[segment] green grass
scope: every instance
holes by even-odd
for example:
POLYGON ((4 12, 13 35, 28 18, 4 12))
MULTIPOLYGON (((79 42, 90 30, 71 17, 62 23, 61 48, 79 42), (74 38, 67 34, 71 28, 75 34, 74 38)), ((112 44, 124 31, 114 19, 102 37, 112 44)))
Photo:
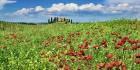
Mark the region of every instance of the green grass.
MULTIPOLYGON (((106 62, 104 63, 110 62, 114 60, 119 60, 125 63, 127 67, 127 70, 139 70, 140 66, 137 64, 135 64, 135 59, 134 54, 139 53, 140 55, 140 48, 136 51, 128 50, 124 51, 120 50, 115 50, 114 47, 117 44, 112 42, 113 39, 116 39, 117 41, 121 40, 116 37, 115 37, 110 34, 111 32, 115 32, 120 33, 121 37, 129 36, 131 39, 136 40, 140 40, 140 21, 121 19, 123 20, 117 20, 102 22, 87 23, 75 24, 59 24, 37 25, 29 25, 17 24, 13 24, 2 22, 0 24, 0 70, 59 70, 64 69, 59 67, 59 65, 64 65, 64 67, 67 63, 69 65, 71 70, 76 70, 78 66, 83 70, 95 70, 97 64, 106 62), (107 40, 108 48, 104 49, 101 45, 100 47, 102 48, 97 49, 97 50, 91 47, 91 48, 85 50, 85 54, 88 55, 92 55, 93 57, 92 61, 80 60, 72 61, 69 59, 73 58, 77 59, 78 57, 65 55, 66 54, 70 48, 71 45, 72 49, 73 47, 75 52, 79 51, 78 45, 81 44, 84 39, 88 40, 92 39, 93 41, 89 44, 90 46, 99 45, 102 40, 105 39, 107 40), (67 41, 69 37, 68 38, 68 33, 72 33, 70 32, 79 32, 82 34, 78 37, 70 37, 70 39, 72 43, 70 44, 67 44, 67 41), (105 53, 111 53, 114 55, 112 59, 108 60, 110 59, 105 58, 105 53), (62 36, 65 38, 59 43, 58 43, 56 38, 54 38, 58 36, 62 36), (44 41, 49 41, 49 46, 44 46, 44 41), (17 38, 13 38, 11 34, 15 34, 17 38), (90 32, 92 34, 88 35, 87 36, 86 32, 90 32), (66 44, 68 45, 67 48, 64 48, 65 43, 66 44), (60 53, 64 51, 64 54, 60 53), (65 59, 68 61, 63 61, 65 59), (131 34, 128 33, 131 32, 131 34)), ((130 48, 131 46, 128 42, 122 47, 126 47, 130 48)), ((102 70, 106 70, 105 68, 102 70)))

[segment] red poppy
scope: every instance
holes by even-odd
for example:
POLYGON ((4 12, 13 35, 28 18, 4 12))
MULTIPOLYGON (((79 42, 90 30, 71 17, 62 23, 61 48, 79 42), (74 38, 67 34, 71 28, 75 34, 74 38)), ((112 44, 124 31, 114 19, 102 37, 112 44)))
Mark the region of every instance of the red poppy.
POLYGON ((123 63, 120 61, 115 61, 115 62, 114 66, 117 67, 118 67, 123 63))
POLYGON ((121 41, 117 43, 117 45, 122 46, 123 46, 124 42, 121 41))
POLYGON ((131 49, 133 50, 137 50, 139 48, 136 46, 132 46, 131 49))
POLYGON ((135 61, 136 64, 140 64, 140 59, 138 60, 135 61))
POLYGON ((106 40, 104 38, 101 42, 101 46, 102 45, 106 44, 106 40))
POLYGON ((127 36, 122 39, 126 40, 129 40, 129 37, 127 36))
POLYGON ((82 44, 78 46, 78 47, 82 49, 83 47, 84 49, 84 45, 82 44))
POLYGON ((110 63, 106 63, 105 66, 105 68, 110 69, 114 68, 112 67, 114 66, 110 63))
POLYGON ((120 40, 122 41, 119 41, 117 45, 122 46, 124 45, 127 40, 129 40, 129 37, 125 37, 120 40))
POLYGON ((119 49, 120 47, 121 46, 117 45, 116 44, 115 49, 119 49))
POLYGON ((97 45, 93 46, 93 48, 98 49, 99 47, 100 46, 97 45))
POLYGON ((136 40, 137 43, 140 43, 140 40, 136 40))
POLYGON ((94 58, 90 55, 88 55, 83 57, 85 58, 83 59, 88 60, 92 60, 94 58))
POLYGON ((105 63, 99 63, 101 64, 97 64, 96 68, 99 69, 104 68, 105 67, 105 63))
POLYGON ((110 59, 113 57, 113 56, 114 55, 110 53, 105 56, 110 59))
POLYGON ((110 61, 111 65, 115 66, 116 64, 115 65, 116 61, 112 61, 111 63, 110 61))
POLYGON ((127 41, 131 44, 134 44, 134 41, 130 40, 127 41))
POLYGON ((70 67, 67 65, 65 65, 64 68, 64 70, 70 70, 70 67))
POLYGON ((75 53, 73 51, 69 51, 65 54, 71 56, 75 56, 75 53))
POLYGON ((122 62, 121 70, 127 70, 126 67, 127 66, 123 63, 122 62))
POLYGON ((81 50, 75 54, 78 56, 82 56, 85 55, 84 51, 82 50, 81 50))
POLYGON ((137 58, 140 58, 140 54, 135 54, 136 59, 137 58))

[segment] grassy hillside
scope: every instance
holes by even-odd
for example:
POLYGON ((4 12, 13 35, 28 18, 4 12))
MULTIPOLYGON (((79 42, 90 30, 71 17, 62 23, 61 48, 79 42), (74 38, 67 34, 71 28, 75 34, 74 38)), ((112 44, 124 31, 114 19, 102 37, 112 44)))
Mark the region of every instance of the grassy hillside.
POLYGON ((102 22, 87 23, 75 24, 59 24, 37 25, 27 25, 2 22, 0 22, 0 70, 64 70, 75 70, 79 69, 84 70, 100 70, 97 68, 102 68, 103 70, 110 69, 116 69, 127 68, 127 70, 139 70, 140 68, 140 36, 140 22, 135 20, 127 20, 123 19, 121 20, 117 20, 102 22), (138 54, 137 57, 136 56, 135 58, 136 54, 138 54), (118 62, 118 67, 117 65, 118 62))

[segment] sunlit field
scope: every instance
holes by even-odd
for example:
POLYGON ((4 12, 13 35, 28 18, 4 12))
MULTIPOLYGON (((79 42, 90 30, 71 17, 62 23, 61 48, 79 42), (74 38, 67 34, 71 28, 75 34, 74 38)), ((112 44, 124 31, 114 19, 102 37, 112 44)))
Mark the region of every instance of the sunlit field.
POLYGON ((34 25, 18 24, 12 23, 0 22, 0 70, 140 70, 140 21, 136 20, 131 20, 121 19, 119 20, 115 20, 103 22, 92 22, 88 23, 70 24, 58 24, 60 23, 34 25))

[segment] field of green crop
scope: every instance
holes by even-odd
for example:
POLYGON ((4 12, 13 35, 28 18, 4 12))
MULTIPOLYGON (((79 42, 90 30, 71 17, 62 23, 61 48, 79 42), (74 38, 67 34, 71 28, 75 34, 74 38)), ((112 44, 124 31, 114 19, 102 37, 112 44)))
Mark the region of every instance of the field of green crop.
POLYGON ((134 20, 129 20, 123 19, 121 20, 117 20, 102 22, 87 23, 73 24, 60 24, 54 23, 56 24, 40 25, 31 25, 17 24, 13 24, 1 22, 0 25, 0 70, 140 70, 140 21, 134 20))

